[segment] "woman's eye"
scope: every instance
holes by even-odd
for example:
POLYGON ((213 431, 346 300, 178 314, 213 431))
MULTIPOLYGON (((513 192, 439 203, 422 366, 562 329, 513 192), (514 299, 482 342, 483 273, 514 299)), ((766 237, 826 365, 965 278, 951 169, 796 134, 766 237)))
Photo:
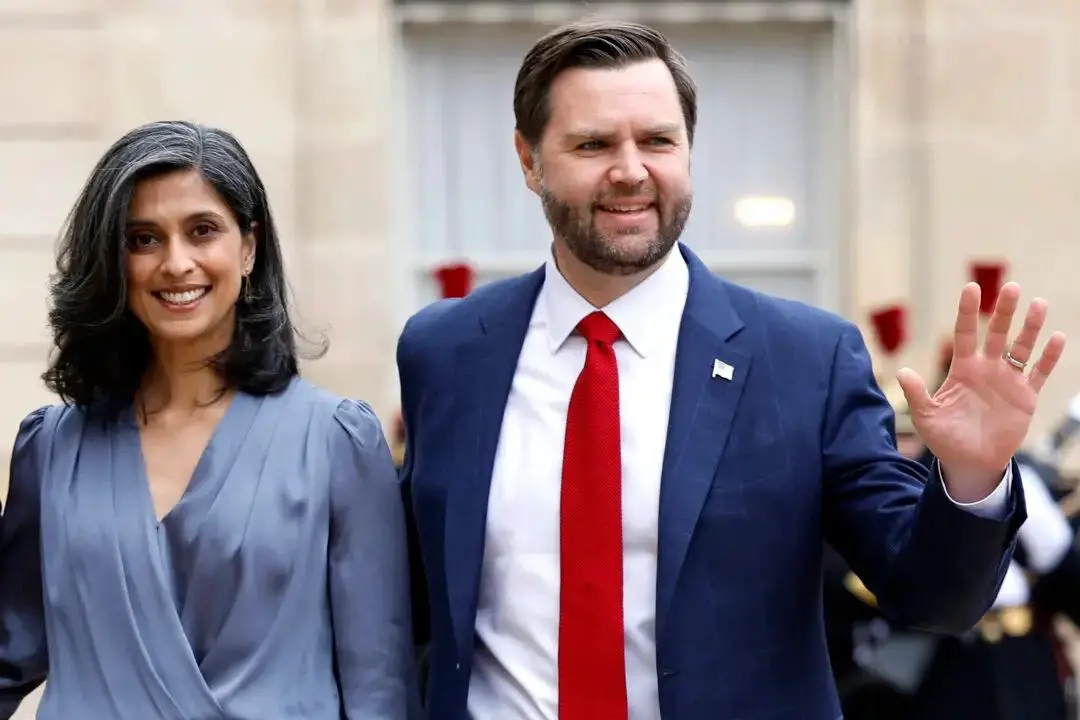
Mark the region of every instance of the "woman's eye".
POLYGON ((134 251, 142 250, 156 243, 156 238, 151 235, 143 233, 144 234, 136 234, 128 236, 127 241, 128 248, 134 251))

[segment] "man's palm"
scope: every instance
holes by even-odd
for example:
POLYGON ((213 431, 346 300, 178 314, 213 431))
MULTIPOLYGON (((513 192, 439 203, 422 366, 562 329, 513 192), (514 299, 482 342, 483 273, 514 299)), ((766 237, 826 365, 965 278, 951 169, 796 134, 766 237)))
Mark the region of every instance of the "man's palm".
POLYGON ((923 380, 909 368, 900 371, 898 378, 906 396, 915 428, 932 453, 947 467, 961 470, 965 474, 976 476, 1002 472, 1027 435, 1041 390, 1061 356, 1065 345, 1065 336, 1059 332, 1054 333, 1029 373, 1013 364, 1028 366, 1047 316, 1047 303, 1039 298, 1031 303, 1023 328, 1011 345, 1007 347, 1009 328, 1019 300, 1020 288, 1013 282, 1002 288, 981 349, 979 345, 978 311, 980 303, 980 290, 977 284, 967 284, 962 293, 955 327, 954 354, 948 376, 942 386, 931 397, 923 380))

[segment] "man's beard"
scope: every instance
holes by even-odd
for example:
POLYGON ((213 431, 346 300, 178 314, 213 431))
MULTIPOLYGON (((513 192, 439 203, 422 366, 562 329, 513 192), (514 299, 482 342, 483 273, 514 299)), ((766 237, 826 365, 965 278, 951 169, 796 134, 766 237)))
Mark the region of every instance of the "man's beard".
POLYGON ((653 205, 658 213, 658 229, 655 235, 644 240, 644 245, 637 243, 632 245, 618 243, 618 237, 610 237, 596 229, 594 222, 594 204, 584 208, 574 206, 559 199, 542 184, 540 195, 544 212, 555 235, 563 240, 573 255, 582 263, 600 273, 621 276, 634 274, 654 266, 665 257, 681 236, 689 216, 692 203, 692 195, 687 194, 672 206, 664 209, 658 201, 653 205))

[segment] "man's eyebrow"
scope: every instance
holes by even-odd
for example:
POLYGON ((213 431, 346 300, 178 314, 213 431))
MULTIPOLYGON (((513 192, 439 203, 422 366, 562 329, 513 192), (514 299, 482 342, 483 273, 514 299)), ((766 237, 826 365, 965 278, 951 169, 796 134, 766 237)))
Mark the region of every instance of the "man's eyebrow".
MULTIPOLYGON (((573 139, 594 140, 603 140, 611 137, 613 133, 593 128, 584 127, 570 132, 566 135, 573 139)), ((641 134, 648 137, 678 133, 681 129, 681 125, 677 123, 662 123, 646 129, 641 134)))
POLYGON ((649 136, 664 135, 680 132, 682 126, 677 123, 665 123, 654 126, 646 131, 644 134, 649 136))
POLYGON ((578 139, 593 140, 605 139, 610 137, 612 133, 592 128, 582 128, 569 132, 567 135, 572 138, 578 139))

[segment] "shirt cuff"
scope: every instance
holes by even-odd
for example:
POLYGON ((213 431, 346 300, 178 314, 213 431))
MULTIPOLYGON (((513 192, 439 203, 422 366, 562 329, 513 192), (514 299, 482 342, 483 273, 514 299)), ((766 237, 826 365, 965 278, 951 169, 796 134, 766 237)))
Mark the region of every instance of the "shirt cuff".
POLYGON ((954 500, 949 494, 944 481, 940 464, 937 465, 939 478, 946 496, 952 503, 961 509, 983 518, 998 521, 1005 519, 1007 512, 1009 493, 1011 489, 1012 475, 1012 464, 1011 461, 1000 483, 989 495, 981 500, 970 503, 961 503, 954 500))

